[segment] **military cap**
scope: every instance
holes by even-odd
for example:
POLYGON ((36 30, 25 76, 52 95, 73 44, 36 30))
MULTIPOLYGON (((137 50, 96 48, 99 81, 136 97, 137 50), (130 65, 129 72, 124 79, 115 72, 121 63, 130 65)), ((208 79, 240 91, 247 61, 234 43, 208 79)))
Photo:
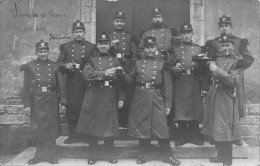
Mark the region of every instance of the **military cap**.
POLYGON ((162 10, 159 8, 153 8, 151 14, 152 18, 153 17, 156 15, 163 15, 162 10))
POLYGON ((78 20, 77 21, 73 23, 72 27, 72 31, 79 29, 81 29, 85 31, 85 27, 83 23, 84 22, 82 22, 78 20))
POLYGON ((219 22, 218 23, 219 25, 223 24, 227 24, 232 25, 231 21, 231 17, 226 17, 228 16, 224 15, 223 16, 219 18, 219 22))
POLYGON ((103 34, 97 34, 96 38, 97 42, 108 41, 109 41, 109 38, 107 34, 105 33, 101 33, 103 34))
POLYGON ((121 19, 126 20, 126 18, 125 13, 121 11, 118 11, 114 13, 114 19, 121 19))
POLYGON ((156 45, 156 38, 152 36, 148 36, 144 38, 144 47, 147 47, 152 45, 156 45))
POLYGON ((233 37, 229 35, 223 34, 220 36, 220 43, 229 43, 229 42, 233 44, 235 43, 235 41, 233 37))
POLYGON ((181 25, 181 31, 180 29, 181 33, 187 31, 188 31, 192 32, 193 30, 192 25, 190 24, 184 23, 186 24, 181 25))
POLYGON ((49 50, 49 47, 47 42, 43 42, 45 41, 42 39, 40 41, 36 43, 36 51, 45 50, 49 50))

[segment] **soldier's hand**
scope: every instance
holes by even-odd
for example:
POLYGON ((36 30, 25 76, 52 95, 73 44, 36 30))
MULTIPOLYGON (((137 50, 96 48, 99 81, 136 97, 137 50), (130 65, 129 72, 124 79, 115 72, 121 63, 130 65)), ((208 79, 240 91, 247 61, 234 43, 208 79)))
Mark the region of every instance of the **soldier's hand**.
POLYGON ((73 67, 72 63, 67 63, 66 66, 67 69, 72 70, 73 68, 73 67))
POLYGON ((111 46, 117 46, 115 45, 119 44, 119 40, 117 39, 115 39, 111 41, 111 46))
POLYGON ((124 103, 124 101, 123 100, 119 100, 118 103, 118 107, 119 109, 123 107, 124 103))
POLYGON ((66 111, 66 106, 65 105, 61 105, 60 110, 60 112, 58 113, 64 114, 66 111))
POLYGON ((209 66, 210 70, 214 72, 218 67, 217 67, 215 62, 213 61, 212 61, 209 66))
POLYGON ((113 77, 115 74, 115 68, 111 69, 107 69, 105 72, 105 76, 108 76, 113 77))
POLYGON ((171 109, 169 108, 165 108, 165 112, 167 116, 170 114, 171 109))
POLYGON ((26 115, 29 116, 30 116, 30 109, 31 111, 30 107, 26 107, 25 110, 26 115))

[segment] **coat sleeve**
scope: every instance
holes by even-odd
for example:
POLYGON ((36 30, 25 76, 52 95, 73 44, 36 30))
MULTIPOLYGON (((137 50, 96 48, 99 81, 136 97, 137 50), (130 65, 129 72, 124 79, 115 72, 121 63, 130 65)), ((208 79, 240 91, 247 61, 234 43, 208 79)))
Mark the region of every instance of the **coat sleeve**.
POLYGON ((60 51, 59 57, 58 58, 57 63, 63 65, 66 63, 67 59, 67 57, 64 44, 61 44, 59 49, 60 51))
POLYGON ((241 67, 245 70, 251 66, 254 61, 254 59, 252 55, 248 49, 247 45, 249 44, 247 39, 241 39, 240 42, 239 50, 243 58, 244 59, 239 59, 236 65, 240 68, 241 67))
POLYGON ((31 106, 32 98, 31 87, 32 89, 32 82, 34 78, 32 71, 29 68, 29 64, 23 64, 20 68, 21 71, 24 71, 23 81, 22 96, 22 101, 25 108, 31 106))
POLYGON ((134 62, 138 59, 137 54, 137 47, 136 42, 137 44, 135 37, 134 38, 132 35, 130 44, 131 54, 131 60, 134 62))
POLYGON ((144 50, 144 38, 146 37, 146 33, 144 32, 140 40, 140 41, 138 49, 138 54, 142 60, 144 57, 144 53, 145 55, 144 50))
POLYGON ((60 102, 62 105, 66 105, 67 103, 66 91, 65 84, 65 75, 64 75, 60 72, 61 71, 57 69, 56 72, 56 80, 57 80, 56 82, 58 83, 59 91, 60 98, 60 102))
MULTIPOLYGON (((125 93, 124 84, 122 84, 119 80, 118 89, 118 100, 122 100, 125 101, 125 93)), ((120 60, 115 59, 117 60, 116 65, 117 66, 121 66, 120 62, 118 61, 120 60)))
POLYGON ((165 108, 172 108, 172 95, 173 93, 172 84, 173 86, 172 82, 172 78, 170 72, 171 71, 164 68, 162 72, 163 72, 163 83, 164 89, 163 87, 164 92, 164 96, 165 108))
POLYGON ((93 60, 94 59, 90 59, 86 65, 85 65, 83 73, 83 78, 86 80, 92 81, 103 80, 105 79, 105 71, 97 71, 94 69, 93 60))
POLYGON ((227 72, 219 68, 216 69, 213 73, 214 76, 215 74, 215 77, 219 79, 223 84, 228 86, 231 87, 235 87, 239 84, 239 80, 241 75, 241 72, 243 72, 243 69, 239 68, 235 68, 235 63, 232 68, 229 72, 227 72))

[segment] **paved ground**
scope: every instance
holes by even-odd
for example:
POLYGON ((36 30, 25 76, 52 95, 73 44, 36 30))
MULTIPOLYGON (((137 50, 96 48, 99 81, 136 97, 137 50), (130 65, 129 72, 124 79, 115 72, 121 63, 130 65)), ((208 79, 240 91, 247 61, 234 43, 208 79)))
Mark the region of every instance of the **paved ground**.
MULTIPOLYGON (((257 147, 250 147, 249 149, 250 157, 247 159, 234 159, 233 164, 233 166, 256 166, 260 163, 259 160, 259 148, 257 147)), ((23 166, 27 165, 27 162, 33 155, 35 151, 35 148, 28 148, 8 163, 7 162, 6 166, 23 166)), ((180 159, 181 163, 182 162, 181 166, 222 166, 222 164, 213 164, 208 161, 208 159, 180 159)), ((87 159, 66 158, 61 158, 58 165, 56 166, 86 166, 87 164, 87 159)), ((135 160, 126 159, 122 159, 121 161, 120 159, 118 164, 111 164, 104 161, 101 161, 97 162, 95 166, 111 166, 109 165, 118 166, 140 166, 135 163, 135 160)), ((168 164, 163 163, 159 161, 152 161, 141 165, 144 166, 168 166, 168 164)), ((36 166, 54 166, 43 161, 43 163, 36 164, 36 166)), ((6 161, 10 160, 10 156, 6 155, 6 161)))

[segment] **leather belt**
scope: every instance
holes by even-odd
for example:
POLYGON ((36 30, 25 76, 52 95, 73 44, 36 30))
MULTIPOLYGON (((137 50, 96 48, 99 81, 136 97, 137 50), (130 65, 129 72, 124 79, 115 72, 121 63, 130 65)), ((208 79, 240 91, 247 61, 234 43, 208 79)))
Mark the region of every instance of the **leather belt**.
POLYGON ((138 88, 139 87, 143 89, 161 89, 162 88, 162 84, 158 84, 146 83, 137 83, 135 84, 138 88))

